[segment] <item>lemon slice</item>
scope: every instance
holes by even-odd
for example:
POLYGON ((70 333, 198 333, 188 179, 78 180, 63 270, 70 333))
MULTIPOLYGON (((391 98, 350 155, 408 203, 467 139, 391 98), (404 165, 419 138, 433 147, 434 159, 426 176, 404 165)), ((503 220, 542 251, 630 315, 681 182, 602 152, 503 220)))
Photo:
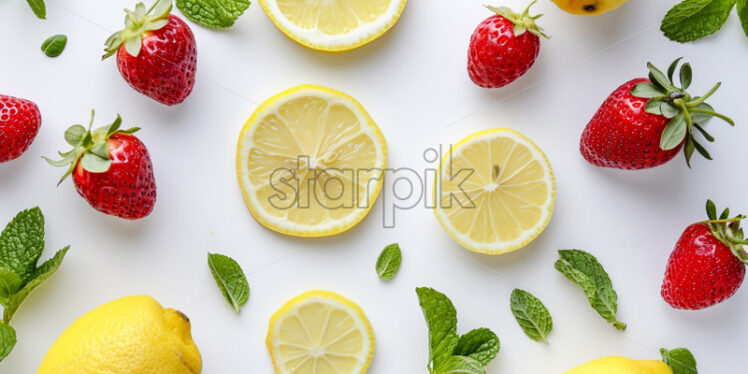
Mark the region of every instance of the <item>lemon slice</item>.
POLYGON ((509 129, 490 129, 473 134, 454 145, 442 160, 434 187, 435 213, 439 222, 451 237, 467 249, 484 254, 501 254, 521 248, 537 237, 547 225, 551 217, 555 199, 555 185, 553 173, 548 159, 540 148, 524 135, 509 129))
POLYGON ((375 349, 375 337, 368 319, 357 305, 335 293, 324 291, 309 291, 289 301, 271 318, 266 342, 276 370, 277 374, 344 374, 365 373, 369 366, 375 349))
POLYGON ((349 96, 331 89, 317 86, 305 85, 284 91, 262 103, 245 124, 239 137, 237 155, 237 176, 246 203, 253 216, 265 227, 284 234, 305 237, 317 237, 334 235, 352 228, 367 215, 379 195, 386 162, 386 143, 382 133, 360 104, 349 96))
POLYGON ((354 49, 366 44, 382 35, 396 23, 406 4, 406 0, 320 0, 316 1, 304 0, 259 0, 260 4, 266 13, 275 24, 281 30, 290 38, 300 44, 313 49, 331 52, 339 52, 354 49))

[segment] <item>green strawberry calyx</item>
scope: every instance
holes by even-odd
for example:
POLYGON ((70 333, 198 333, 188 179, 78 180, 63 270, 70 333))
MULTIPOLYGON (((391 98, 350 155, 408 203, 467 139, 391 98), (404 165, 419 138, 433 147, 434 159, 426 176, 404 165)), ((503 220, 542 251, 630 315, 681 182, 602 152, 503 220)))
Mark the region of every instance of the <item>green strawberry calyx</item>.
POLYGON ((651 63, 647 64, 649 71, 649 82, 641 82, 632 89, 631 96, 649 99, 646 105, 645 112, 663 116, 671 120, 664 129, 660 141, 660 149, 665 150, 670 150, 675 148, 685 141, 684 148, 685 159, 689 168, 692 155, 696 151, 707 159, 712 160, 711 156, 703 145, 696 140, 694 128, 699 133, 709 142, 713 142, 714 138, 703 128, 703 124, 713 117, 717 117, 734 126, 734 121, 728 117, 715 111, 713 107, 705 102, 721 86, 721 82, 717 84, 703 96, 692 97, 686 90, 690 87, 693 75, 691 65, 687 62, 681 65, 679 72, 680 87, 676 86, 673 76, 682 58, 678 58, 670 65, 667 76, 651 63))
POLYGON ((531 33, 544 38, 549 39, 550 37, 545 33, 543 29, 536 24, 536 20, 543 16, 543 14, 539 14, 534 16, 530 16, 529 11, 531 6, 535 4, 538 0, 533 0, 522 13, 517 13, 508 7, 504 6, 497 7, 488 5, 486 5, 487 8, 497 14, 507 19, 514 24, 514 32, 515 36, 519 36, 529 31, 531 33))
POLYGON ((102 57, 102 60, 114 55, 120 48, 124 44, 126 50, 132 57, 137 57, 141 49, 143 36, 148 32, 160 29, 166 26, 169 22, 169 15, 172 9, 172 0, 157 0, 148 10, 143 2, 137 4, 134 11, 126 9, 125 28, 111 35, 105 42, 105 53, 102 57))
POLYGON ((743 246, 748 244, 748 240, 746 240, 743 230, 740 226, 740 222, 747 217, 741 214, 731 218, 729 217, 730 212, 728 207, 718 217, 715 203, 709 199, 706 204, 706 209, 709 220, 701 222, 709 226, 714 236, 723 243, 744 263, 748 265, 748 253, 743 246))
POLYGON ((69 167, 58 183, 58 185, 62 183, 66 177, 72 174, 79 161, 82 167, 87 171, 93 173, 104 173, 108 171, 111 165, 111 161, 107 149, 107 141, 114 133, 132 134, 139 130, 138 126, 125 130, 120 130, 122 120, 119 113, 114 121, 109 125, 91 130, 95 113, 92 109, 90 122, 87 130, 81 124, 76 124, 68 128, 65 132, 65 141, 74 148, 69 151, 64 153, 58 152, 61 158, 60 160, 52 160, 46 157, 43 157, 47 162, 56 167, 69 167))

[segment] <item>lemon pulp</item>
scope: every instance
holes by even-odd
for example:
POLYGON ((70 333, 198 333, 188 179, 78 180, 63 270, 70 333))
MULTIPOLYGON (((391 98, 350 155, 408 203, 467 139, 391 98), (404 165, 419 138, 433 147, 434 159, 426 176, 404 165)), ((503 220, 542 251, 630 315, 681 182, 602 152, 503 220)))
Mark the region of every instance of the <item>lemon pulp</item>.
POLYGON ((545 155, 536 144, 518 132, 507 129, 491 129, 471 135, 456 144, 442 160, 434 187, 435 213, 440 223, 450 236, 467 249, 486 254, 499 254, 522 248, 540 234, 548 223, 552 214, 555 197, 555 183, 551 167, 545 155))
POLYGON ((267 339, 267 345, 277 373, 282 374, 342 374, 365 373, 372 359, 375 344, 374 335, 369 322, 361 309, 355 304, 336 293, 325 291, 310 291, 293 299, 283 306, 271 319, 267 339))
POLYGON ((348 230, 364 218, 376 200, 382 185, 382 179, 386 165, 386 144, 383 135, 361 105, 348 95, 324 87, 304 85, 283 92, 262 103, 246 124, 240 135, 237 154, 237 176, 247 205, 254 217, 266 227, 284 234, 307 237, 329 236, 348 230))

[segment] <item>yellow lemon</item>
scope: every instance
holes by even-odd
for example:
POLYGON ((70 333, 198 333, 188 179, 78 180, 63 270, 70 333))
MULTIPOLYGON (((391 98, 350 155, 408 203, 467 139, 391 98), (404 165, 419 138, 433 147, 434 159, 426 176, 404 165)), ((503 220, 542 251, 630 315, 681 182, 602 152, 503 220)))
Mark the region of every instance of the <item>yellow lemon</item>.
POLYGON ((387 153, 386 142, 380 130, 361 105, 351 97, 338 91, 318 86, 304 85, 284 91, 262 103, 246 123, 239 136, 236 167, 239 184, 250 212, 265 227, 284 234, 305 237, 317 237, 334 235, 352 228, 367 215, 377 198, 381 189, 387 153))
POLYGON ((341 52, 357 48, 366 44, 379 37, 392 27, 398 20, 406 4, 406 0, 323 0, 319 1, 299 0, 260 0, 259 2, 265 12, 280 30, 290 38, 300 44, 313 49, 330 52, 341 52))
POLYGON ((54 343, 45 356, 36 374, 56 374, 151 373, 196 374, 201 372, 202 364, 200 354, 191 337, 190 323, 186 315, 172 309, 164 308, 153 298, 146 296, 132 296, 114 300, 87 313, 70 325, 54 343))
POLYGON ((629 0, 553 0, 561 9, 572 14, 589 15, 596 15, 616 9, 628 1, 629 0))
POLYGON ((672 374, 671 369, 664 362, 652 360, 635 360, 623 357, 615 356, 603 358, 588 362, 568 371, 564 374, 672 374))
POLYGON ((266 342, 277 374, 362 374, 367 371, 374 353, 375 339, 370 323, 360 307, 336 293, 325 291, 309 291, 289 301, 271 318, 266 342))
POLYGON ((484 254, 501 254, 518 249, 526 245, 539 235, 547 225, 552 215, 555 198, 555 183, 553 173, 547 157, 537 145, 522 134, 510 129, 491 129, 472 134, 452 147, 441 162, 434 187, 434 205, 437 219, 450 236, 467 249, 484 254))

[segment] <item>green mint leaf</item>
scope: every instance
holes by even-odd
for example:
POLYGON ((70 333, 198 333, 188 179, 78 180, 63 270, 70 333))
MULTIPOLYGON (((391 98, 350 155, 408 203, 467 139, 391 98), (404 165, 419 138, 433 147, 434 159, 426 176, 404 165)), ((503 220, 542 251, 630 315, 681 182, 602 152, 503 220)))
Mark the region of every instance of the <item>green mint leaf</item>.
POLYGON ((453 352, 453 356, 464 356, 476 360, 483 366, 487 366, 496 356, 500 349, 500 341, 496 334, 489 329, 485 328, 479 328, 471 331, 459 338, 453 352))
POLYGON ((456 330, 457 321, 456 310, 449 298, 445 295, 433 289, 424 287, 416 289, 420 305, 423 311, 429 331, 429 364, 428 366, 430 373, 442 373, 440 371, 450 358, 458 341, 458 336, 456 330))
POLYGON ((208 253, 208 264, 211 272, 218 286, 226 300, 238 314, 241 308, 248 300, 250 292, 249 285, 244 273, 238 263, 230 257, 224 255, 208 253))
POLYGON ((22 303, 29 295, 32 291, 43 283, 57 271, 63 260, 70 246, 68 246, 58 251, 52 258, 51 258, 45 262, 33 272, 32 277, 19 291, 11 295, 7 307, 5 307, 3 312, 4 322, 9 323, 15 313, 22 303))
POLYGON ((379 256, 376 263, 376 270, 379 277, 384 280, 390 280, 398 273, 402 260, 402 254, 398 243, 394 243, 386 246, 379 256))
POLYGON ((663 150, 671 150, 681 144, 686 136, 687 132, 687 124, 684 113, 680 112, 670 120, 668 124, 663 131, 660 141, 660 148, 663 150))
POLYGON ((740 20, 746 36, 748 36, 748 0, 738 0, 737 3, 737 9, 740 20))
POLYGON ((14 329, 10 326, 6 324, 0 322, 0 361, 1 361, 10 354, 14 347, 16 343, 16 333, 14 329))
POLYGON ((50 37, 43 42, 41 49, 48 57, 57 57, 62 53, 65 48, 67 41, 67 36, 61 34, 57 34, 50 37))
POLYGON ((712 34, 719 30, 725 23, 732 9, 737 0, 684 0, 669 10, 663 20, 661 25, 661 29, 667 38, 675 41, 683 43, 697 40, 712 34))
POLYGON ((0 235, 0 267, 11 271, 15 273, 21 278, 24 283, 28 281, 35 269, 37 262, 43 251, 44 247, 44 218, 40 209, 37 207, 31 209, 21 211, 6 227, 0 235))
POLYGON ((548 343, 547 338, 548 334, 552 331, 553 327, 552 317, 543 303, 533 295, 523 290, 515 289, 511 295, 510 302, 511 310, 517 321, 522 329, 529 338, 533 340, 548 343))
POLYGON ((560 259, 555 264, 555 268, 570 280, 581 287, 589 301, 590 305, 606 320, 614 325, 618 330, 625 330, 626 325, 616 320, 617 307, 617 295, 613 288, 612 283, 608 275, 602 266, 594 256, 586 252, 579 250, 559 250, 560 259))
POLYGON ((6 306, 12 294, 22 287, 23 284, 21 278, 15 273, 11 271, 6 269, 0 268, 0 305, 6 306))
POLYGON ((469 374, 486 374, 485 370, 479 361, 476 360, 469 357, 461 356, 451 356, 439 370, 435 372, 438 374, 462 373, 469 374))
POLYGON ((677 348, 672 350, 668 350, 664 348, 660 350, 664 362, 669 366, 674 374, 697 374, 698 372, 696 367, 697 365, 696 361, 692 353, 687 348, 677 348))
POLYGON ((250 5, 250 0, 176 0, 177 7, 189 20, 206 27, 216 29, 222 29, 231 27, 250 5))
POLYGON ((45 4, 43 0, 27 0, 27 2, 36 16, 40 19, 46 19, 46 8, 45 4))

